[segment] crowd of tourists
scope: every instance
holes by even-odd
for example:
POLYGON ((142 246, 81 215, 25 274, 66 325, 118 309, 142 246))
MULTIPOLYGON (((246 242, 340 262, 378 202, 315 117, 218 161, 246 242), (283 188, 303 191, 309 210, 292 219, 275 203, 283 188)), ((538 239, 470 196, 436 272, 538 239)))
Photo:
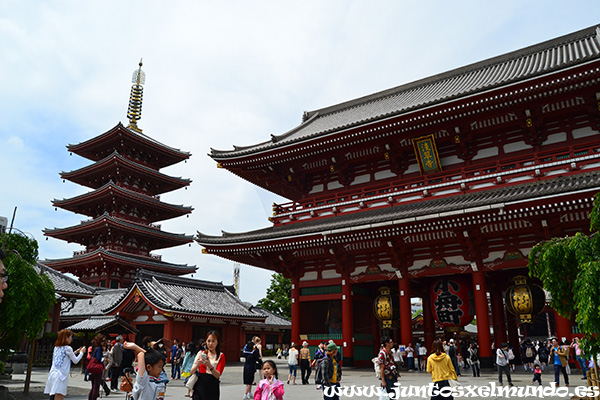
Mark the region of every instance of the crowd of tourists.
MULTIPOLYGON (((89 347, 71 348, 73 333, 66 329, 59 332, 55 345, 51 368, 44 391, 56 400, 65 398, 71 363, 76 364, 86 356, 84 379, 92 382, 88 400, 96 400, 103 389, 105 396, 118 392, 131 392, 133 400, 162 400, 170 381, 182 380, 187 389, 186 397, 196 400, 215 400, 220 398, 220 378, 224 371, 225 357, 221 350, 221 339, 218 331, 211 331, 197 343, 187 343, 174 339, 167 347, 163 339, 144 338, 141 346, 124 341, 121 335, 110 341, 102 334, 96 335, 89 347), (170 380, 163 368, 167 360, 171 363, 170 380), (136 371, 131 367, 137 360, 136 371)), ((339 348, 333 340, 321 341, 312 354, 307 341, 298 346, 294 343, 274 349, 277 359, 285 359, 287 369, 280 378, 276 362, 271 359, 262 360, 264 350, 260 337, 254 337, 241 349, 244 360, 243 381, 244 389, 243 400, 282 400, 285 393, 285 385, 296 385, 298 373, 302 385, 316 384, 318 389, 322 390, 324 399, 338 399, 335 388, 339 387, 342 377, 342 362, 339 348)), ((471 370, 473 377, 479 377, 481 372, 479 348, 475 342, 436 339, 429 350, 421 343, 401 346, 385 335, 381 340, 380 351, 373 360, 376 375, 383 390, 391 393, 402 372, 425 371, 431 374, 432 382, 437 389, 452 386, 465 371, 471 370)), ((518 352, 525 371, 532 373, 532 383, 542 385, 542 374, 548 368, 554 371, 554 381, 558 387, 562 375, 565 385, 569 385, 569 359, 576 360, 583 374, 582 379, 587 378, 589 360, 575 337, 572 342, 553 338, 547 341, 523 340, 518 352)), ((515 372, 516 351, 506 342, 497 347, 492 344, 493 362, 498 372, 498 380, 501 385, 505 376, 509 386, 513 386, 511 373, 515 372)))

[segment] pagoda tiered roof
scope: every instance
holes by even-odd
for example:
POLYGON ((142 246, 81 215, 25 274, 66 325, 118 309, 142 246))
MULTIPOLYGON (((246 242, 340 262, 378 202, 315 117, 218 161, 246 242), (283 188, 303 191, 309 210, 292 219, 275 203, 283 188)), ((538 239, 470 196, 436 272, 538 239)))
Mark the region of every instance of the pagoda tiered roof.
POLYGON ((91 217, 95 217, 103 212, 114 213, 121 218, 130 219, 129 215, 118 212, 124 208, 122 204, 127 204, 135 207, 139 210, 142 209, 150 211, 144 214, 148 223, 175 218, 192 212, 193 208, 188 206, 179 205, 175 205, 160 201, 157 197, 150 196, 121 187, 111 181, 93 191, 75 197, 59 200, 55 198, 52 202, 53 206, 91 217))
POLYGON ((116 126, 104 133, 86 141, 76 144, 70 144, 66 147, 69 151, 93 161, 98 161, 103 159, 116 151, 125 157, 129 156, 128 151, 132 151, 132 157, 133 161, 159 169, 188 159, 192 154, 168 146, 153 139, 139 132, 124 126, 119 122, 116 126))
POLYGON ((108 156, 92 164, 73 171, 60 173, 61 178, 66 179, 72 182, 91 188, 96 189, 104 185, 110 180, 116 182, 124 179, 128 176, 138 177, 149 184, 144 188, 149 195, 155 195, 175 190, 190 185, 191 180, 180 177, 174 177, 161 173, 157 170, 132 161, 120 154, 116 150, 108 156))
POLYGON ((76 252, 73 257, 60 259, 48 259, 43 262, 47 266, 60 271, 76 273, 74 267, 82 271, 90 270, 98 266, 102 266, 107 263, 111 263, 135 270, 140 269, 146 269, 152 271, 160 271, 176 275, 183 275, 195 272, 196 267, 185 264, 176 264, 164 262, 157 257, 149 256, 136 255, 129 253, 100 247, 96 250, 76 252))
MULTIPOLYGON (((220 162, 228 161, 223 167, 244 166, 253 162, 265 163, 274 158, 300 159, 316 151, 320 152, 322 147, 309 145, 313 139, 324 137, 372 122, 402 115, 406 116, 406 123, 414 122, 411 117, 422 119, 433 116, 437 110, 431 110, 431 115, 412 115, 414 111, 427 109, 460 98, 466 98, 474 94, 485 93, 494 89, 524 83, 535 78, 551 74, 600 59, 600 26, 594 26, 573 33, 486 60, 376 93, 332 106, 304 113, 302 124, 281 135, 272 135, 271 140, 249 146, 234 146, 234 150, 223 150, 211 149, 210 157, 220 162), (309 142, 304 146, 293 146, 309 142)), ((521 87, 503 97, 507 99, 521 95, 527 95, 540 89, 539 87, 527 88, 524 92, 521 87)), ((461 106, 456 112, 464 112, 474 104, 468 103, 461 106)))
MULTIPOLYGON (((95 246, 94 240, 101 236, 105 238, 113 237, 118 237, 118 232, 120 232, 126 237, 138 238, 138 246, 143 243, 147 244, 146 251, 157 249, 166 248, 188 243, 193 240, 193 236, 182 234, 169 233, 161 230, 157 227, 125 221, 105 213, 98 217, 87 221, 83 221, 78 225, 62 228, 44 229, 44 235, 72 242, 83 244, 87 246, 95 246)), ((122 247, 127 247, 130 245, 123 243, 122 247)))

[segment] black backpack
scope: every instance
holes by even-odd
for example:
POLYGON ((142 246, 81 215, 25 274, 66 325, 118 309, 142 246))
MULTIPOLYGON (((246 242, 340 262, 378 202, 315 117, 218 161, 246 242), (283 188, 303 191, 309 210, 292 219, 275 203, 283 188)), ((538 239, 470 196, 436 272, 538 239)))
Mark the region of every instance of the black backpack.
POLYGON ((325 357, 320 359, 316 360, 316 364, 315 367, 316 367, 315 374, 315 384, 320 385, 322 385, 326 383, 323 375, 323 371, 322 364, 326 361, 325 357))
POLYGON ((473 350, 470 357, 471 362, 477 362, 479 359, 478 355, 478 351, 477 349, 473 349, 473 350))
POLYGON ((448 351, 448 356, 452 358, 456 357, 456 349, 454 345, 450 345, 448 351))

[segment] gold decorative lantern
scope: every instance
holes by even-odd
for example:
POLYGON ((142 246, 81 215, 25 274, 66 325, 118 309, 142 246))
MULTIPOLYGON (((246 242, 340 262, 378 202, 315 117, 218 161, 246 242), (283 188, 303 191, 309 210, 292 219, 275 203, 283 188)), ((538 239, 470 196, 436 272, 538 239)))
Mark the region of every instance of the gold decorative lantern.
POLYGON ((382 321, 384 329, 388 328, 392 328, 393 309, 392 300, 390 293, 390 288, 386 287, 379 288, 380 294, 374 301, 374 309, 375 315, 378 320, 382 321))
POLYGON ((545 294, 542 288, 536 284, 527 284, 527 278, 523 276, 518 276, 514 278, 514 285, 509 288, 505 294, 505 299, 507 310, 519 318, 519 323, 533 323, 533 317, 541 312, 545 306, 545 294))

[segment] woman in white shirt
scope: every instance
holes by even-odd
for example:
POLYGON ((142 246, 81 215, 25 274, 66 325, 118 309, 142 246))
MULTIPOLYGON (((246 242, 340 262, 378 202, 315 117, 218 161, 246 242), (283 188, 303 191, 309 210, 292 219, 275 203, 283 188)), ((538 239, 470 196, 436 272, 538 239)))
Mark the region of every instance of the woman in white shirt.
POLYGON ((44 393, 54 396, 55 400, 63 400, 67 391, 67 386, 71 363, 77 364, 81 359, 85 351, 85 345, 74 352, 70 346, 73 334, 71 330, 63 329, 59 333, 55 344, 51 369, 49 373, 47 382, 44 393), (78 356, 74 354, 79 353, 78 356))
POLYGON ((288 361, 289 373, 287 382, 289 385, 293 374, 293 385, 296 385, 296 379, 298 363, 298 359, 299 353, 297 349, 295 349, 295 343, 292 343, 290 349, 288 353, 288 361))
POLYGON ((397 368, 398 373, 399 372, 404 363, 403 358, 401 352, 397 343, 394 343, 394 344, 391 350, 393 356, 393 360, 397 368))

